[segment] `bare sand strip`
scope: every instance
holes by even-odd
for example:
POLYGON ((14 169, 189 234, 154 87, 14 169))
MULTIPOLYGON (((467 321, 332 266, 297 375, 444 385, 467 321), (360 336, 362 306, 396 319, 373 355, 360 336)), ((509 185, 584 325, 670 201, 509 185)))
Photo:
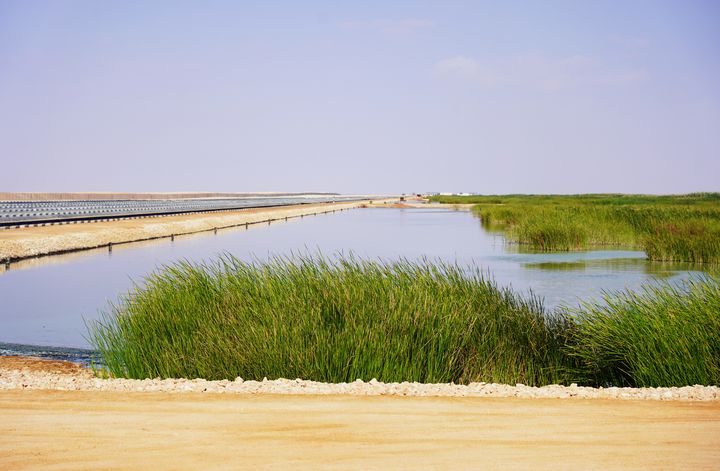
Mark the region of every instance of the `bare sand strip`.
POLYGON ((254 208, 208 213, 158 217, 116 220, 82 224, 73 224, 15 228, 0 230, 0 261, 12 261, 45 255, 57 254, 118 244, 189 234, 242 225, 262 223, 356 208, 367 204, 367 201, 328 203, 295 205, 269 208, 254 208))
POLYGON ((314 394, 298 382, 291 386, 272 382, 237 382, 240 388, 233 391, 232 382, 172 380, 125 381, 96 379, 89 371, 71 363, 22 357, 0 357, 0 469, 287 469, 569 469, 716 469, 720 458, 720 401, 666 401, 591 399, 555 399, 532 397, 401 397, 404 385, 368 397, 354 389, 319 390, 314 394), (249 390, 241 387, 255 383, 249 390))
POLYGON ((113 469, 439 469, 716 469, 720 459, 720 406, 717 402, 699 403, 640 401, 474 398, 456 398, 248 395, 42 391, 0 391, 0 469, 61 469, 84 470, 113 469))

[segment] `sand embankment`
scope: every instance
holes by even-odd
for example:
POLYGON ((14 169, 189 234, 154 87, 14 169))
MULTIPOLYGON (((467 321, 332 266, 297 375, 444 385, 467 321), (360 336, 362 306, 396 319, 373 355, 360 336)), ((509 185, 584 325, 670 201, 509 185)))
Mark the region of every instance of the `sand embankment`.
MULTIPOLYGON (((31 390, 21 386, 0 391, 0 469, 235 469, 319 469, 657 469, 715 469, 720 459, 720 402, 516 398, 359 396, 346 395, 218 394, 199 393, 31 390)), ((12 367, 26 371, 100 382, 71 366, 19 358, 12 367)), ((15 370, 0 369, 0 379, 15 370)))
POLYGON ((364 201, 294 205, 269 208, 252 208, 228 211, 149 218, 128 219, 100 222, 0 229, 0 260, 14 260, 118 244, 207 231, 229 227, 273 221, 355 208, 368 204, 364 201))

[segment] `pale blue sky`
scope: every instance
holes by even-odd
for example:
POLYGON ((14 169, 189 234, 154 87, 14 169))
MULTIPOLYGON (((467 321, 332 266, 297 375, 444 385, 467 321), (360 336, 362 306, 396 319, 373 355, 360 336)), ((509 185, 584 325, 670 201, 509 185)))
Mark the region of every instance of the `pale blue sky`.
POLYGON ((475 191, 484 193, 681 192, 720 190, 720 1, 343 2, 27 1, 0 0, 0 191, 316 191, 365 192, 475 191))

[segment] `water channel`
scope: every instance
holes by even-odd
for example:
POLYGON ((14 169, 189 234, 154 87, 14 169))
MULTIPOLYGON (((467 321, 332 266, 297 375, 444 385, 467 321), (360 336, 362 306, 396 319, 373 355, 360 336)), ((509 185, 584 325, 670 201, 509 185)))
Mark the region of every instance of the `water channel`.
POLYGON ((575 305, 580 301, 599 297, 604 290, 637 289, 645 282, 658 279, 680 280, 693 274, 691 265, 649 262, 642 251, 609 250, 563 253, 523 253, 515 246, 507 244, 501 234, 486 231, 471 212, 428 207, 417 209, 358 209, 339 213, 292 219, 286 222, 252 225, 248 229, 234 228, 168 239, 114 246, 113 250, 100 249, 21 261, 0 269, 0 353, 33 353, 55 357, 72 356, 76 354, 71 348, 87 348, 85 321, 98 318, 99 314, 108 304, 157 267, 182 259, 210 261, 225 251, 246 260, 296 253, 321 253, 328 255, 352 252, 361 258, 391 260, 399 258, 441 260, 462 265, 476 264, 489 273, 501 285, 509 285, 526 294, 529 290, 544 298, 546 306, 575 305), (57 347, 38 349, 27 345, 57 347))

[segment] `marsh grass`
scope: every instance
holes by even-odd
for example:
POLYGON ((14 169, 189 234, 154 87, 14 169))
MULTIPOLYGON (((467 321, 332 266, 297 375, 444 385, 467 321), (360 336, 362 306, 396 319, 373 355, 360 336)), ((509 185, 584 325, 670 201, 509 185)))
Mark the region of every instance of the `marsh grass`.
POLYGON ((607 293, 600 302, 589 302, 567 313, 574 319, 568 337, 567 354, 579 361, 577 372, 578 381, 589 384, 625 386, 672 386, 720 384, 720 278, 716 275, 690 280, 679 286, 665 282, 646 285, 640 292, 607 293))
POLYGON ((655 260, 668 261, 679 260, 700 263, 720 263, 720 222, 691 219, 683 221, 657 223, 642 239, 642 247, 650 259, 655 260))
POLYGON ((508 383, 547 384, 564 381, 562 322, 547 315, 540 301, 532 296, 524 298, 507 289, 499 288, 477 268, 462 269, 458 266, 439 263, 400 261, 388 264, 341 257, 330 261, 321 257, 274 258, 265 264, 243 262, 227 255, 215 264, 180 263, 158 271, 108 311, 102 320, 90 325, 90 339, 103 358, 105 366, 115 375, 134 378, 159 377, 247 378, 301 378, 332 382, 376 379, 383 381, 452 382, 491 381, 508 383))
POLYGON ((699 194, 659 196, 631 195, 520 195, 496 196, 432 197, 434 201, 452 203, 476 203, 475 210, 486 228, 503 231, 509 240, 540 251, 566 251, 610 246, 643 249, 650 260, 720 264, 720 193, 701 193, 699 194))
POLYGON ((351 256, 331 259, 303 256, 271 259, 268 263, 246 263, 228 255, 213 263, 199 264, 184 262, 160 269, 111 307, 100 320, 89 324, 90 339, 110 375, 133 378, 176 377, 218 379, 300 378, 330 382, 364 380, 468 383, 478 381, 540 385, 575 382, 590 385, 684 386, 690 384, 720 384, 720 276, 708 275, 680 287, 666 282, 650 285, 641 293, 608 293, 601 302, 588 303, 577 309, 547 312, 538 297, 520 295, 507 288, 499 287, 476 267, 464 268, 443 263, 399 261, 394 263, 360 261, 351 256))

